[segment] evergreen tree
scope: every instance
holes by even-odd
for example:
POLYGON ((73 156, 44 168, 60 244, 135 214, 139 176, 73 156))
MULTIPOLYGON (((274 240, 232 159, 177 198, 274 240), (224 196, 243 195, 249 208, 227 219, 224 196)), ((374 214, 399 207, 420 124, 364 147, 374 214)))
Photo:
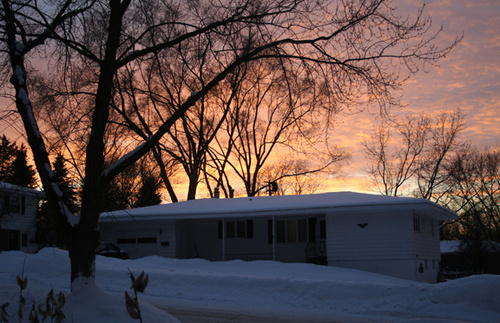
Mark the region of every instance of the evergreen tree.
POLYGON ((32 166, 28 164, 27 159, 27 153, 25 145, 21 145, 21 147, 17 149, 15 158, 11 165, 11 174, 6 178, 6 182, 24 187, 32 188, 36 188, 37 182, 35 176, 36 173, 32 166))
POLYGON ((158 180, 154 176, 150 175, 147 175, 143 177, 142 185, 138 193, 137 200, 134 207, 141 207, 146 206, 157 205, 161 203, 161 196, 159 192, 160 185, 158 180))
POLYGON ((11 176, 12 169, 11 166, 16 157, 17 152, 17 148, 15 143, 11 143, 9 139, 4 135, 3 135, 0 140, 0 181, 4 181, 11 176))
POLYGON ((140 172, 137 165, 132 165, 119 175, 117 176, 106 186, 101 207, 101 212, 128 209, 134 206, 134 204, 139 187, 140 172))
MULTIPOLYGON (((65 160, 62 154, 58 154, 53 164, 54 180, 63 194, 64 203, 73 214, 78 213, 77 193, 74 185, 69 176, 69 172, 65 165, 65 160)), ((57 234, 57 225, 61 224, 49 215, 56 213, 49 209, 48 203, 43 203, 39 212, 37 220, 37 243, 44 245, 52 245, 63 246, 63 241, 57 234)))
POLYGON ((116 179, 107 184, 105 189, 105 193, 103 196, 102 201, 101 212, 108 211, 112 211, 130 208, 130 206, 126 203, 126 199, 122 197, 126 194, 116 179))
POLYGON ((27 163, 27 152, 26 148, 23 144, 19 147, 14 143, 12 143, 4 134, 1 139, 0 148, 0 180, 8 183, 30 188, 36 187, 37 183, 35 175, 36 173, 32 166, 27 163))
POLYGON ((69 177, 69 172, 65 165, 65 160, 62 154, 58 154, 53 164, 54 180, 58 184, 61 191, 62 191, 64 200, 66 205, 73 215, 78 212, 77 194, 75 186, 69 177))

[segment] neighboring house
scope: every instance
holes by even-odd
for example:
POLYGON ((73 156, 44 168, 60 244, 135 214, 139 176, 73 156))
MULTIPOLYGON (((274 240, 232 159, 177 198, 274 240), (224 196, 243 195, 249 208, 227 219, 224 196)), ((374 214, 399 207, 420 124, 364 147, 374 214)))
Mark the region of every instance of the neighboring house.
POLYGON ((7 250, 20 250, 26 252, 32 253, 36 251, 35 237, 36 233, 36 223, 39 200, 45 195, 41 192, 36 190, 23 187, 3 182, 0 182, 0 251, 7 250))
POLYGON ((210 260, 226 260, 235 259, 252 260, 265 259, 286 262, 311 262, 371 271, 417 281, 437 282, 440 264, 439 221, 456 219, 458 215, 426 199, 405 198, 346 192, 310 195, 251 197, 228 199, 205 199, 103 213, 100 218, 101 239, 117 244, 133 258, 154 255, 176 258, 202 258, 210 260))
POLYGON ((448 240, 446 241, 441 241, 441 248, 442 268, 443 278, 448 279, 459 278, 471 275, 485 273, 500 275, 500 244, 493 241, 482 241, 476 245, 468 245, 465 241, 459 240, 448 240))

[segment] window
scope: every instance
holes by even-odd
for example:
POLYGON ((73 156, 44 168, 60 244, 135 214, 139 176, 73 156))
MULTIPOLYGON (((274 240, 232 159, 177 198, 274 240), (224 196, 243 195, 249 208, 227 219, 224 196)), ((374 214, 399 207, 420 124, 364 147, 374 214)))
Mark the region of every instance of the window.
POLYGON ((285 221, 283 220, 278 220, 280 221, 276 221, 276 240, 278 243, 285 242, 286 240, 285 221))
POLYGON ((10 202, 10 212, 13 213, 19 214, 21 210, 21 205, 19 197, 15 196, 12 196, 10 202))
POLYGON ((325 238, 326 240, 326 222, 325 220, 321 220, 320 223, 320 239, 324 240, 325 238))
POLYGON ((119 238, 121 239, 117 239, 117 243, 120 244, 134 244, 136 243, 136 239, 134 238, 119 238))
POLYGON ((301 220, 298 220, 298 241, 301 242, 306 242, 307 240, 307 220, 303 219, 299 219, 301 220))
POLYGON ((4 215, 5 214, 9 213, 10 195, 7 193, 2 193, 2 198, 1 203, 2 201, 2 207, 1 211, 4 215))
MULTIPOLYGON (((311 219, 290 219, 288 220, 275 220, 276 228, 276 242, 279 243, 290 242, 288 243, 303 242, 308 242, 308 233, 310 238, 311 233, 310 228, 311 219)), ((272 220, 268 220, 268 243, 271 244, 273 235, 272 220)), ((315 220, 314 218, 314 223, 316 223, 315 220)))
POLYGON ((420 221, 419 216, 415 215, 413 217, 413 222, 414 232, 420 232, 420 221))
POLYGON ((0 206, 1 204, 1 212, 5 213, 20 214, 24 215, 26 210, 26 199, 24 196, 20 196, 3 193, 0 197, 1 201, 0 206))
POLYGON ((309 242, 312 243, 316 242, 316 227, 317 219, 315 218, 309 218, 308 220, 309 226, 308 230, 309 234, 309 242))
POLYGON ((5 208, 6 212, 7 213, 20 214, 24 214, 25 208, 24 204, 25 202, 25 198, 23 197, 17 196, 7 195, 5 200, 6 204, 5 208))
POLYGON ((253 238, 253 220, 247 220, 246 222, 247 228, 246 226, 247 238, 253 238))
POLYGON ((237 221, 237 238, 245 238, 246 234, 245 225, 245 221, 237 221))
POLYGON ((138 238, 137 241, 138 244, 145 243, 155 243, 157 242, 157 238, 155 237, 147 237, 145 238, 138 238))
POLYGON ((28 243, 27 235, 26 233, 22 233, 22 247, 27 247, 28 243))
POLYGON ((288 220, 287 223, 287 242, 297 242, 297 221, 295 220, 288 220))
MULTIPOLYGON (((237 221, 226 221, 226 238, 253 238, 254 233, 253 229, 253 220, 239 220, 237 221)), ((218 238, 220 241, 223 237, 223 222, 219 220, 218 225, 218 238)))
POLYGON ((229 238, 234 238, 235 236, 235 222, 233 221, 227 221, 226 224, 226 237, 229 238))
POLYGON ((268 220, 268 244, 272 244, 273 242, 273 222, 272 220, 268 220))

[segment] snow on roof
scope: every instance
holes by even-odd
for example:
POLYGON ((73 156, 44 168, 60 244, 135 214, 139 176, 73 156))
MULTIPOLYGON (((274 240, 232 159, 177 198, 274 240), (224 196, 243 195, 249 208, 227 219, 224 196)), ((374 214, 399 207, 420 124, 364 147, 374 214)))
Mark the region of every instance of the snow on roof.
MULTIPOLYGON (((463 252, 467 247, 466 241, 460 240, 441 240, 440 243, 440 247, 441 253, 450 253, 463 252)), ((484 240, 482 244, 483 251, 490 252, 496 252, 500 251, 500 244, 496 242, 492 241, 488 241, 484 240)))
POLYGON ((459 240, 443 240, 441 241, 440 242, 440 247, 441 253, 450 253, 457 252, 461 251, 461 249, 463 245, 463 241, 459 240))
POLYGON ((334 192, 329 193, 306 195, 263 196, 255 197, 247 197, 227 199, 201 199, 175 203, 102 213, 101 221, 111 221, 118 218, 137 217, 148 219, 163 217, 171 219, 184 218, 232 217, 254 215, 285 214, 299 214, 324 212, 329 209, 364 207, 412 205, 419 208, 425 207, 441 220, 454 219, 458 218, 455 213, 428 200, 424 199, 398 197, 350 192, 334 192))
POLYGON ((41 197, 45 196, 43 192, 38 190, 25 187, 8 183, 4 182, 0 182, 0 191, 16 192, 25 194, 26 195, 35 195, 41 197))

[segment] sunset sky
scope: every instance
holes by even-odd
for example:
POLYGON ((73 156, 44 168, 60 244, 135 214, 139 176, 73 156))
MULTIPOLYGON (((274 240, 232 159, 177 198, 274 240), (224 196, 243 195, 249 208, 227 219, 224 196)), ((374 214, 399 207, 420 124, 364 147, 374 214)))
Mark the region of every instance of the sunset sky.
MULTIPOLYGON (((461 109, 467 120, 467 128, 462 136, 462 140, 469 140, 475 145, 482 147, 500 144, 500 1, 496 0, 475 1, 471 0, 429 0, 426 12, 430 15, 435 27, 443 26, 442 37, 443 42, 452 42, 455 37, 463 34, 464 38, 445 59, 441 60, 438 67, 428 68, 426 73, 420 72, 406 83, 402 92, 403 100, 408 105, 404 108, 391 110, 395 114, 418 114, 422 112, 430 114, 446 110, 461 109)), ((348 147, 353 155, 350 165, 344 169, 343 178, 327 185, 324 190, 352 190, 371 191, 372 189, 366 179, 367 174, 363 172, 368 165, 363 158, 363 148, 360 144, 365 136, 371 134, 374 126, 381 122, 375 107, 368 112, 352 115, 339 116, 339 124, 334 135, 339 145, 348 147)), ((393 2, 405 10, 414 10, 422 1, 414 0, 400 0, 393 2)))
MULTIPOLYGON (((407 81, 400 95, 407 106, 403 108, 393 108, 392 115, 417 114, 423 112, 429 114, 460 108, 467 118, 467 128, 462 137, 478 147, 492 146, 500 144, 500 0, 428 0, 426 15, 430 15, 435 28, 443 27, 440 40, 445 45, 452 43, 455 38, 463 35, 463 39, 446 58, 438 62, 439 66, 429 66, 407 81)), ((364 158, 362 143, 363 138, 371 134, 375 126, 379 124, 378 108, 374 106, 362 113, 350 114, 346 111, 338 116, 336 129, 332 136, 332 143, 346 148, 353 155, 349 165, 343 168, 342 178, 324 183, 323 191, 351 190, 356 191, 373 191, 368 182, 366 170, 369 166, 364 158)), ((422 0, 397 0, 393 3, 404 13, 414 14, 422 4, 422 0)), ((22 139, 20 126, 13 127, 0 120, 0 133, 7 133, 12 140, 22 139)))

